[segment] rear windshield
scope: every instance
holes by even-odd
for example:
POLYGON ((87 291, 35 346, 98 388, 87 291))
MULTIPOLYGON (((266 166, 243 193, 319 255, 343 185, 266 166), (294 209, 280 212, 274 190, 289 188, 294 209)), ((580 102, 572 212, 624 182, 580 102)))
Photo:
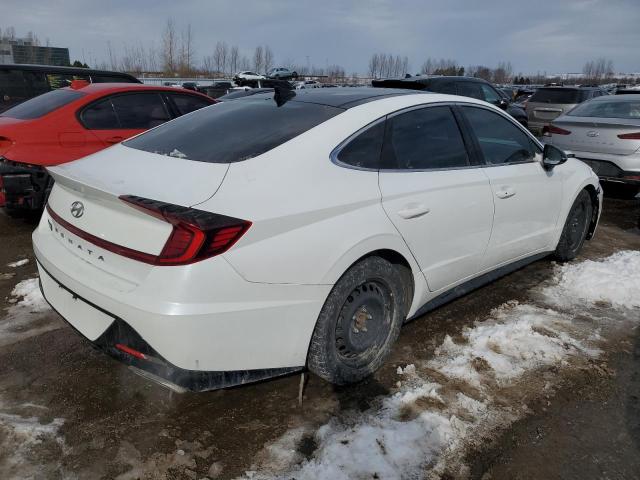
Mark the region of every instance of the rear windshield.
POLYGON ((124 143, 128 147, 178 158, 213 163, 232 163, 258 156, 284 143, 342 112, 342 109, 323 105, 291 101, 278 106, 271 95, 265 94, 234 101, 219 103, 208 108, 197 111, 156 128, 124 143))
POLYGON ((540 103, 563 104, 574 104, 582 102, 586 99, 586 91, 582 91, 577 89, 557 88, 541 88, 536 91, 530 99, 530 103, 540 103))
POLYGON ((596 101, 591 101, 580 104, 567 114, 571 116, 628 119, 640 119, 640 97, 636 100, 621 100, 611 99, 596 101))
POLYGON ((77 91, 62 89, 60 90, 54 90, 33 98, 22 103, 2 113, 0 116, 4 117, 8 117, 25 120, 38 118, 43 116, 86 95, 77 91))

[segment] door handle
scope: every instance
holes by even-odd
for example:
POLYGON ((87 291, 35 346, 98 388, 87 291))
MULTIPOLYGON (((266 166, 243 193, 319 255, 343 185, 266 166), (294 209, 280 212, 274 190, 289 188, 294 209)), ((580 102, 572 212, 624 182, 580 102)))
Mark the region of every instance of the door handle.
POLYGON ((124 140, 124 137, 120 136, 112 136, 114 137, 110 137, 105 140, 107 143, 114 144, 119 143, 124 140))
POLYGON ((430 209, 423 205, 409 204, 403 209, 398 211, 397 214, 401 217, 405 219, 411 219, 419 217, 429 213, 430 209))
POLYGON ((510 187, 505 187, 496 192, 496 196, 502 199, 504 199, 512 197, 516 195, 516 191, 514 188, 510 187))

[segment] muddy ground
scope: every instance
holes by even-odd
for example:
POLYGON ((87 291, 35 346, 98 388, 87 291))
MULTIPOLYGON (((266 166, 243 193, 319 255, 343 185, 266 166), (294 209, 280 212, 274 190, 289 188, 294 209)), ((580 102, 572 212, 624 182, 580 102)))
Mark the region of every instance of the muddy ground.
MULTIPOLYGON (((335 388, 312 376, 307 383, 302 408, 297 403, 299 375, 244 387, 208 393, 176 395, 133 374, 128 369, 96 351, 51 311, 40 315, 26 328, 22 340, 0 347, 0 422, 12 423, 14 430, 0 429, 0 477, 48 479, 176 478, 234 478, 251 469, 264 446, 302 422, 322 422, 344 409, 366 410, 377 396, 389 393, 397 380, 396 369, 418 359, 430 359, 447 334, 453 337, 509 300, 528 301, 529 291, 552 276, 554 266, 544 259, 406 325, 391 358, 375 377, 354 387, 335 388), (29 337, 29 329, 36 329, 41 333, 29 337)), ((640 332, 634 330, 611 343, 605 355, 593 366, 559 373, 554 395, 541 395, 529 406, 532 413, 465 454, 470 477, 486 479, 629 479, 640 478, 640 332)), ((30 233, 36 222, 32 219, 12 219, 0 214, 0 275, 0 299, 4 308, 10 307, 10 292, 20 280, 34 277, 36 270, 30 246, 30 233), (6 263, 29 257, 29 264, 18 268, 5 268, 6 263)), ((640 202, 606 199, 603 217, 596 238, 585 246, 580 259, 600 258, 622 249, 640 249, 640 233, 637 228, 640 202)), ((297 446, 303 455, 311 455, 315 447, 313 438, 307 438, 297 446)))

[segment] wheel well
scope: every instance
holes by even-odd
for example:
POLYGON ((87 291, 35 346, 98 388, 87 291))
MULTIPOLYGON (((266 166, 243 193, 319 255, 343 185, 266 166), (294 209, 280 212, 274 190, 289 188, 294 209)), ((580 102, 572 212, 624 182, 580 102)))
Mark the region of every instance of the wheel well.
POLYGON ((415 288, 413 274, 410 264, 403 255, 394 250, 386 249, 381 249, 369 253, 357 260, 359 261, 367 257, 376 256, 380 257, 390 262, 393 266, 399 267, 398 270, 403 278, 404 282, 407 287, 405 293, 405 315, 407 315, 412 305, 415 288))
POLYGON ((597 223, 599 212, 600 205, 596 188, 590 184, 583 189, 589 193, 593 207, 593 211, 592 216, 587 234, 586 239, 589 240, 593 237, 597 223))

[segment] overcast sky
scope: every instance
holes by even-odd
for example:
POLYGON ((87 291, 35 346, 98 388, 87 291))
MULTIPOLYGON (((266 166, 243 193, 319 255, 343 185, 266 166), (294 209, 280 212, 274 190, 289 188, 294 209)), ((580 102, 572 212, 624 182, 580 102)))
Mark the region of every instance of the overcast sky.
POLYGON ((311 63, 323 68, 326 63, 343 65, 347 73, 355 72, 366 73, 369 58, 375 51, 409 56, 411 71, 417 72, 426 57, 455 59, 464 66, 482 64, 491 67, 502 61, 511 61, 515 73, 558 72, 580 72, 586 60, 602 56, 613 61, 616 71, 640 72, 640 0, 378 0, 360 1, 338 0, 152 0, 2 0, 0 7, 0 28, 14 27, 18 36, 33 30, 43 42, 48 38, 53 46, 69 46, 72 61, 77 58, 89 62, 107 60, 107 41, 119 52, 127 42, 160 46, 162 31, 168 18, 173 18, 180 29, 191 23, 198 58, 211 54, 218 39, 237 46, 249 56, 257 44, 270 44, 277 62, 288 60, 305 65, 309 56, 311 63))

